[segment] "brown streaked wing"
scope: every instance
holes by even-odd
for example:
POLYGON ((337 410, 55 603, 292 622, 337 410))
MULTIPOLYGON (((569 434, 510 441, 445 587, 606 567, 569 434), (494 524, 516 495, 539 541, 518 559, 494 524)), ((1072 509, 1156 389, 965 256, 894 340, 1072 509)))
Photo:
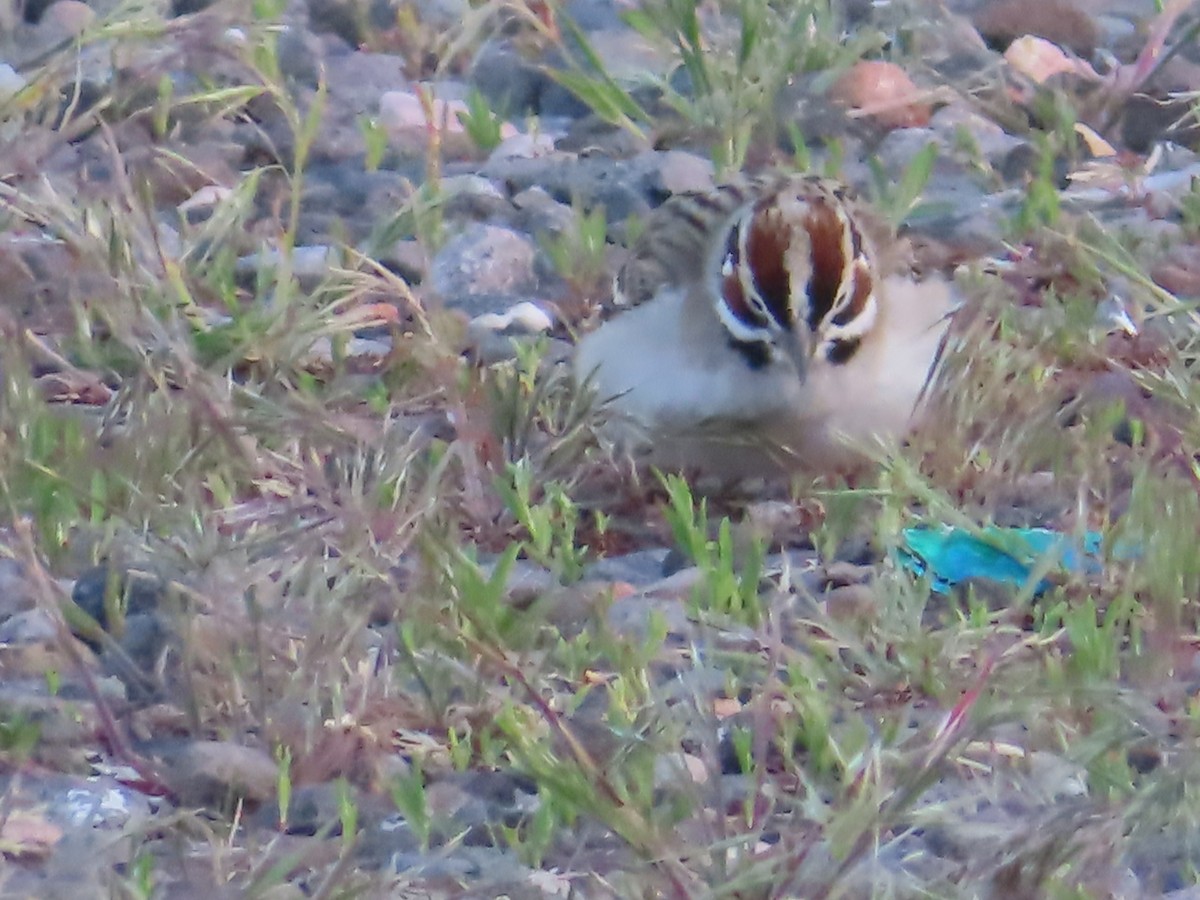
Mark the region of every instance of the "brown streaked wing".
POLYGON ((662 287, 669 284, 684 284, 704 275, 702 260, 707 260, 714 251, 717 228, 752 198, 754 182, 734 181, 717 186, 713 190, 675 195, 662 204, 648 219, 644 231, 631 249, 629 257, 618 273, 615 284, 624 301, 623 308, 633 307, 650 299, 662 287))

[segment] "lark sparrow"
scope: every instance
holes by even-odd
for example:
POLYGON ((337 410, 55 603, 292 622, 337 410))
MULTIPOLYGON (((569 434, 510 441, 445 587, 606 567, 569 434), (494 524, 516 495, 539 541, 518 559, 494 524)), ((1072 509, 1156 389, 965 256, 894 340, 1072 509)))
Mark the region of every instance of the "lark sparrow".
POLYGON ((590 382, 621 420, 620 434, 658 466, 695 468, 724 477, 742 478, 774 471, 843 469, 859 458, 853 448, 873 436, 896 437, 908 428, 938 356, 952 299, 952 285, 937 277, 920 282, 896 269, 877 249, 892 239, 841 184, 810 176, 785 175, 743 180, 671 199, 653 213, 614 282, 614 315, 579 341, 574 362, 576 379, 590 382))

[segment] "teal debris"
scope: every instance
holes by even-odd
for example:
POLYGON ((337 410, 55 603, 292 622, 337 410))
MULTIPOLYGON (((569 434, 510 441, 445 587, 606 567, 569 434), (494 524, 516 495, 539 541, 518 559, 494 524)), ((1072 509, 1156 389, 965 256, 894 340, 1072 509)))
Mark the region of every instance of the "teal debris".
MULTIPOLYGON (((898 553, 900 563, 915 574, 929 577, 934 591, 944 593, 957 584, 970 580, 987 580, 1020 588, 1025 586, 1035 571, 1055 570, 1073 572, 1097 573, 1101 568, 1100 553, 1102 538, 1098 532, 1087 532, 1081 540, 1051 529, 989 526, 974 531, 945 525, 941 528, 915 527, 904 530, 898 553)), ((1035 588, 1040 594, 1051 585, 1044 577, 1035 588)), ((1133 556, 1118 546, 1114 555, 1126 558, 1133 556)))

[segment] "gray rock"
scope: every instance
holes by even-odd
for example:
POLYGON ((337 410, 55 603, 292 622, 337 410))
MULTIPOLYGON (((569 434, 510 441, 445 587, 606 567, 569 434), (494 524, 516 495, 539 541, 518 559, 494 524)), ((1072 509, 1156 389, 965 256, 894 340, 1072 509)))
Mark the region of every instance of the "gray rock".
POLYGON ((555 324, 554 316, 535 303, 528 301, 521 301, 503 313, 488 312, 478 315, 468 323, 467 339, 476 359, 486 365, 514 358, 516 343, 521 338, 531 338, 550 332, 555 324))
POLYGON ((354 47, 359 46, 366 38, 365 27, 368 23, 360 3, 343 0, 307 0, 309 28, 316 33, 332 33, 338 36, 348 45, 354 47))
POLYGON ((424 25, 441 29, 447 29, 461 25, 462 21, 471 12, 471 6, 468 0, 420 0, 415 4, 417 11, 417 16, 424 25))
POLYGON ((108 628, 106 596, 110 588, 118 599, 123 603, 124 612, 127 617, 156 611, 166 595, 167 583, 153 572, 131 569, 114 572, 106 565, 100 565, 88 570, 76 582, 72 589, 72 600, 87 613, 103 628, 108 628))
POLYGON ((329 96, 329 112, 352 119, 365 115, 376 115, 382 94, 405 87, 408 83, 404 68, 404 59, 396 55, 357 50, 328 58, 325 62, 329 96))
MULTIPOLYGON (((292 273, 304 284, 312 284, 324 277, 330 268, 338 259, 337 251, 332 247, 324 245, 305 245, 293 248, 291 261, 292 273)), ((235 266, 235 272, 242 278, 254 276, 262 269, 278 267, 283 259, 282 252, 276 248, 269 248, 265 250, 239 258, 235 266)))
POLYGON ((277 42, 278 60, 281 74, 288 80, 313 88, 317 88, 319 79, 321 45, 319 39, 308 31, 291 27, 285 27, 280 30, 277 42))
POLYGON ((675 192, 708 189, 713 185, 713 168, 710 160, 684 151, 648 151, 625 161, 560 154, 537 159, 519 159, 488 162, 482 172, 491 179, 505 183, 516 193, 538 185, 559 202, 570 203, 576 199, 587 209, 604 205, 610 223, 623 221, 633 215, 643 216, 675 192))
MULTIPOLYGON (((543 98, 562 90, 547 73, 544 67, 523 57, 508 41, 494 40, 485 43, 478 51, 471 65, 468 78, 471 85, 479 90, 498 114, 509 117, 543 114, 543 98)), ((575 100, 574 116, 585 114, 589 110, 580 102, 575 100)))
POLYGON ((517 213, 513 224, 521 230, 533 234, 541 234, 556 235, 568 230, 575 221, 575 212, 572 207, 555 199, 543 189, 535 186, 520 192, 511 199, 517 213))
POLYGON ((930 129, 941 152, 952 154, 961 152, 961 144, 964 138, 974 145, 982 159, 993 165, 999 165, 1008 154, 1025 141, 1004 131, 1000 125, 982 116, 963 103, 954 103, 939 109, 931 118, 930 129))
POLYGON ((441 183, 442 207, 447 218, 462 219, 478 222, 508 218, 512 211, 512 204, 507 196, 489 179, 473 174, 464 174, 444 178, 441 183))
POLYGON ((583 576, 584 580, 611 581, 622 581, 638 586, 644 586, 654 583, 664 576, 664 564, 668 551, 664 548, 635 551, 621 556, 602 559, 585 567, 583 576))
POLYGON ((39 643, 51 643, 58 638, 58 626, 43 609, 30 609, 10 616, 0 626, 0 645, 17 645, 39 643))
POLYGON ((529 238, 514 231, 493 225, 474 224, 447 242, 432 260, 429 284, 448 305, 477 313, 496 310, 490 302, 481 309, 472 301, 486 295, 515 295, 536 290, 537 282, 534 272, 536 246, 529 238))
POLYGON ((629 8, 627 4, 614 0, 569 0, 565 5, 565 11, 572 21, 586 32, 625 27, 620 14, 629 8))

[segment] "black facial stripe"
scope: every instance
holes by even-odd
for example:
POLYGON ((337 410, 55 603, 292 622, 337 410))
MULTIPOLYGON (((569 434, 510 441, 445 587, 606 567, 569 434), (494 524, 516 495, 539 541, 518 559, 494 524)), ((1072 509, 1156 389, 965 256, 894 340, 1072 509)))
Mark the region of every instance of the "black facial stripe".
POLYGON ((829 348, 825 355, 827 360, 832 364, 837 365, 845 364, 855 355, 861 344, 861 338, 856 337, 848 338, 835 338, 831 340, 829 348))
POLYGON ((848 214, 845 221, 851 235, 851 256, 855 259, 862 255, 863 249, 863 241, 862 234, 857 225, 848 214))
POLYGON ((769 344, 761 341, 742 341, 731 337, 729 343, 732 348, 741 355, 750 369, 757 371, 768 365, 771 360, 771 353, 769 344))

